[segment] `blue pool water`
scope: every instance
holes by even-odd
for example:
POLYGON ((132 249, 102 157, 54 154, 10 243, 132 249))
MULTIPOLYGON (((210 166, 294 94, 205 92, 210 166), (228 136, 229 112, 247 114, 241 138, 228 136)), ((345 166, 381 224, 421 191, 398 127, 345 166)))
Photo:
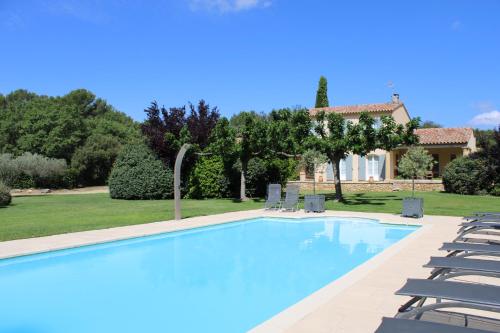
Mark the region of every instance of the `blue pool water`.
POLYGON ((4 260, 0 260, 0 332, 29 333, 173 332, 245 332, 348 272, 414 231, 415 227, 388 225, 369 220, 324 218, 296 219, 261 218, 216 226, 79 248, 4 260))

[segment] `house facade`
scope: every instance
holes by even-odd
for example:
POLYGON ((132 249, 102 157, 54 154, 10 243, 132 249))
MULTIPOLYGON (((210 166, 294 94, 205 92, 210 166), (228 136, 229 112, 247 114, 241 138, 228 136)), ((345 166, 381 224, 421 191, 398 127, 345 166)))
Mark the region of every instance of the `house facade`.
MULTIPOLYGON (((435 163, 432 173, 428 174, 429 179, 440 178, 447 164, 455 158, 470 154, 476 150, 476 141, 471 128, 427 128, 415 130, 419 138, 419 143, 434 157, 435 163)), ((343 182, 386 182, 396 179, 398 175, 397 165, 401 157, 406 151, 407 147, 399 147, 391 151, 387 151, 379 149, 371 152, 365 156, 350 155, 340 162, 340 177, 343 182)), ((399 94, 393 94, 391 102, 387 103, 339 106, 318 109, 314 108, 309 111, 312 117, 322 110, 328 113, 333 112, 340 114, 347 120, 354 123, 358 122, 361 112, 367 112, 379 122, 381 116, 388 115, 392 116, 397 124, 405 124, 410 121, 410 115, 404 104, 399 99, 399 94)), ((301 172, 300 181, 312 180, 313 175, 318 183, 334 181, 332 164, 326 164, 318 169, 314 175, 301 172)))

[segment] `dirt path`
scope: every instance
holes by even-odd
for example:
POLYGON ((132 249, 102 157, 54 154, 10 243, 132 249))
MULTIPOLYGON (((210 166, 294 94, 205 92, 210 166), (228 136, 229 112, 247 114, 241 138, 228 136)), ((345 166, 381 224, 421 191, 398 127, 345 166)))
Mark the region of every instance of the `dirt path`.
POLYGON ((29 189, 17 190, 15 189, 11 191, 12 196, 16 196, 39 195, 56 195, 77 194, 81 194, 104 193, 109 193, 109 190, 107 186, 93 186, 91 187, 87 187, 71 189, 63 189, 49 190, 49 191, 42 189, 29 189))

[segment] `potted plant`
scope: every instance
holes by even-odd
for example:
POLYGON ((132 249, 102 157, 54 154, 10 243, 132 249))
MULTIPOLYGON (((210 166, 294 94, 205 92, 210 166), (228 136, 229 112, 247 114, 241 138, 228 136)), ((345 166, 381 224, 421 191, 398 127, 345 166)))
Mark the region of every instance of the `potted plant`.
POLYGON ((406 154, 403 155, 398 166, 398 172, 405 178, 412 180, 412 197, 403 199, 403 207, 402 216, 416 217, 419 218, 423 216, 423 198, 415 198, 415 179, 424 177, 433 165, 433 157, 427 153, 427 151, 422 147, 416 146, 414 147, 410 147, 406 154))
POLYGON ((300 164, 302 168, 308 169, 313 171, 313 195, 305 195, 304 200, 304 210, 307 212, 323 212, 325 209, 325 195, 316 195, 316 183, 315 174, 319 166, 325 164, 328 160, 326 156, 319 152, 315 150, 306 150, 302 155, 300 164))

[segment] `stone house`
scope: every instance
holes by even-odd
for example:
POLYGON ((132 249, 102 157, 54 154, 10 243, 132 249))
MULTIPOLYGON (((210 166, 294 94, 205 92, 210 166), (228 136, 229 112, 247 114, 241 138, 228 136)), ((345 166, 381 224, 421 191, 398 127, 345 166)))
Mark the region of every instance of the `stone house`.
MULTIPOLYGON (((452 160, 458 157, 470 154, 476 150, 476 141, 471 128, 426 128, 417 130, 416 133, 419 137, 420 145, 424 146, 434 158, 436 162, 429 179, 440 178, 447 164, 452 160)), ((351 155, 340 162, 340 177, 344 184, 355 183, 390 183, 397 178, 397 163, 406 150, 406 147, 399 147, 391 151, 387 151, 378 149, 365 156, 351 155)), ((411 119, 408 110, 400 100, 398 94, 393 94, 391 102, 387 103, 339 106, 318 109, 312 108, 309 112, 313 116, 319 111, 333 112, 341 114, 347 120, 356 123, 361 112, 369 112, 376 120, 385 115, 391 115, 398 124, 405 124, 411 119)), ((314 176, 318 183, 324 183, 320 188, 326 188, 329 182, 333 185, 334 176, 331 163, 319 168, 314 176)), ((300 182, 306 182, 312 179, 313 175, 301 171, 300 182)), ((430 183, 442 183, 436 180, 430 183)), ((440 186, 431 186, 432 190, 440 186)))

